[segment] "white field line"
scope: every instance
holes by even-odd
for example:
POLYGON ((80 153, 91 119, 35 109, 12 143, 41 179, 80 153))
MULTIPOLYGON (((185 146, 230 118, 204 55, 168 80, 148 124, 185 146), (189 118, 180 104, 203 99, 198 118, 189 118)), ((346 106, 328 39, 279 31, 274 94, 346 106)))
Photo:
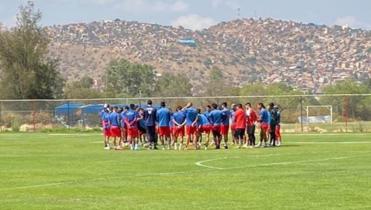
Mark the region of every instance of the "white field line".
MULTIPOLYGON (((293 144, 371 144, 371 141, 355 141, 339 142, 328 142, 318 141, 314 142, 312 141, 304 142, 306 141, 300 142, 291 141, 288 143, 283 145, 283 146, 293 144)), ((95 141, 89 143, 93 144, 103 144, 103 140, 101 141, 95 141)))
MULTIPOLYGON (((204 163, 214 162, 216 161, 230 159, 228 158, 224 158, 205 160, 196 162, 195 165, 201 167, 210 169, 221 170, 229 170, 240 169, 249 168, 264 167, 268 166, 285 165, 297 164, 308 163, 324 162, 334 160, 340 160, 353 158, 363 156, 365 155, 355 155, 353 156, 344 156, 329 158, 313 160, 292 161, 277 162, 275 163, 258 164, 246 166, 236 167, 222 168, 224 167, 218 167, 207 165, 204 163)), ((368 154, 370 153, 366 152, 363 154, 368 154)))
POLYGON ((339 142, 325 142, 321 141, 315 142, 308 142, 310 141, 306 142, 305 141, 303 142, 291 142, 287 144, 371 144, 371 142, 367 141, 355 141, 339 142))
POLYGON ((98 136, 103 134, 100 133, 84 134, 77 133, 75 134, 66 134, 60 133, 62 134, 47 134, 50 136, 98 136))

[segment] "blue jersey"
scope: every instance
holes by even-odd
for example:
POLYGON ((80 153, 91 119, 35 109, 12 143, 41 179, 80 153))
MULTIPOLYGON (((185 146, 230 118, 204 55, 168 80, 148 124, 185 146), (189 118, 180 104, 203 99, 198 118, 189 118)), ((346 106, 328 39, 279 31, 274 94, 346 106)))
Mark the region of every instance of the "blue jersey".
POLYGON ((162 107, 164 108, 160 108, 157 112, 156 117, 158 124, 159 127, 168 127, 170 126, 171 114, 170 110, 168 108, 162 107))
POLYGON ((132 125, 130 126, 133 127, 137 127, 137 123, 134 123, 134 121, 136 121, 138 117, 138 113, 137 112, 133 110, 130 110, 126 112, 126 122, 132 125))
POLYGON ((223 117, 222 111, 218 110, 214 110, 210 112, 210 123, 215 126, 220 126, 222 123, 222 115, 223 117))
POLYGON ((174 121, 178 123, 180 125, 181 125, 185 122, 186 118, 186 116, 184 112, 180 111, 179 111, 175 113, 174 112, 173 117, 174 121))
POLYGON ((267 110, 265 109, 261 109, 260 112, 260 118, 263 123, 269 123, 269 115, 267 110))
POLYGON ((126 128, 126 122, 125 124, 126 116, 127 111, 123 111, 121 114, 121 126, 124 128, 126 128))
POLYGON ((173 115, 172 113, 170 117, 170 121, 169 125, 170 127, 174 127, 173 119, 174 119, 173 115))
POLYGON ((185 111, 186 119, 186 125, 188 126, 192 126, 193 122, 195 122, 195 121, 197 118, 198 114, 196 109, 192 107, 189 108, 188 107, 185 111))
POLYGON ((102 113, 100 113, 101 118, 103 125, 104 128, 109 128, 110 126, 110 113, 104 112, 102 113))
POLYGON ((109 117, 109 121, 111 126, 119 127, 120 125, 120 118, 118 113, 114 112, 112 112, 109 117))
POLYGON ((100 111, 99 113, 99 117, 102 121, 105 113, 106 113, 104 109, 100 111))
POLYGON ((268 115, 268 123, 270 124, 272 120, 271 112, 267 111, 268 115))
POLYGON ((230 124, 231 112, 229 109, 226 108, 222 110, 222 124, 224 125, 228 125, 230 124))
POLYGON ((210 125, 210 123, 206 115, 204 114, 199 114, 199 125, 204 126, 210 125))

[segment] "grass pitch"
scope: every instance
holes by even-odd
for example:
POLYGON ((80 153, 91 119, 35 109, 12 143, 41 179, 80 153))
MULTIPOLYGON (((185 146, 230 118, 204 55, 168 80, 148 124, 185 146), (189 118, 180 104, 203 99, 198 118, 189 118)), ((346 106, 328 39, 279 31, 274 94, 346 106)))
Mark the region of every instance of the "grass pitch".
POLYGON ((120 151, 104 151, 101 143, 103 138, 97 134, 78 135, 22 134, 0 134, 0 209, 180 209, 324 209, 371 209, 371 134, 297 135, 284 136, 285 146, 278 148, 210 151, 120 151))

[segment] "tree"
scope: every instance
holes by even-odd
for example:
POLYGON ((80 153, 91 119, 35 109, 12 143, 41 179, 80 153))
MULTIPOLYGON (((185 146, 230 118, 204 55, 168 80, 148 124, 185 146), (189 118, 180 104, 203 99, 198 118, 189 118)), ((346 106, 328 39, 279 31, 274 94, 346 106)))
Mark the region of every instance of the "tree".
POLYGON ((17 18, 17 26, 7 31, 0 31, 0 67, 2 74, 0 81, 0 87, 1 91, 0 96, 4 98, 15 99, 50 99, 62 96, 63 80, 57 70, 58 65, 57 61, 47 57, 49 40, 43 29, 39 24, 41 17, 41 13, 35 10, 33 2, 28 2, 25 6, 21 6, 17 18))
POLYGON ((226 95, 226 87, 228 87, 226 84, 223 74, 223 73, 220 69, 216 68, 213 68, 210 72, 209 76, 209 80, 206 85, 206 89, 205 94, 208 96, 217 96, 226 95))
MULTIPOLYGON (((324 104, 332 105, 334 107, 334 111, 339 115, 347 114, 352 118, 358 118, 364 120, 371 120, 371 97, 363 96, 345 96, 343 97, 321 97, 320 102, 324 104)), ((364 94, 371 93, 371 89, 365 84, 361 84, 355 81, 351 80, 344 80, 346 81, 341 81, 335 84, 336 85, 329 86, 324 89, 324 94, 364 94)))
POLYGON ((116 97, 141 96, 151 96, 156 86, 156 76, 154 72, 154 67, 147 65, 130 63, 130 62, 124 59, 112 61, 108 66, 106 72, 106 91, 112 95, 116 97))
POLYGON ((75 81, 70 83, 66 85, 64 93, 65 93, 65 97, 69 99, 79 99, 83 98, 86 99, 99 98, 104 97, 102 93, 96 90, 92 89, 94 84, 94 80, 90 77, 89 76, 85 76, 79 81, 75 81))
POLYGON ((185 76, 180 74, 175 75, 168 73, 166 73, 161 76, 157 82, 157 85, 156 90, 154 95, 156 96, 165 97, 179 97, 183 96, 184 97, 188 96, 192 96, 192 86, 190 83, 189 79, 185 76))

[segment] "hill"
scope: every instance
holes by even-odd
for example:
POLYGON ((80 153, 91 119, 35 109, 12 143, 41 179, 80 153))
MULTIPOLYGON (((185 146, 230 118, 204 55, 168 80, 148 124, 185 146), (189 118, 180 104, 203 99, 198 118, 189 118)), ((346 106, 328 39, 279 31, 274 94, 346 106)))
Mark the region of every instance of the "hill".
POLYGON ((75 80, 84 75, 92 75, 97 82, 97 86, 102 86, 104 82, 104 69, 111 60, 117 58, 125 58, 135 62, 153 65, 159 73, 167 72, 184 73, 189 77, 196 88, 202 86, 212 68, 218 68, 222 70, 226 79, 234 86, 240 86, 251 82, 260 81, 267 83, 278 82, 283 82, 302 90, 316 93, 321 92, 321 88, 337 81, 352 78, 359 80, 371 78, 371 31, 335 26, 330 27, 270 19, 241 19, 222 23, 201 31, 193 31, 182 28, 143 23, 122 21, 118 19, 113 21, 106 21, 53 26, 47 28, 48 33, 52 39, 50 46, 50 56, 60 59, 60 67, 63 75, 70 80, 75 80))

